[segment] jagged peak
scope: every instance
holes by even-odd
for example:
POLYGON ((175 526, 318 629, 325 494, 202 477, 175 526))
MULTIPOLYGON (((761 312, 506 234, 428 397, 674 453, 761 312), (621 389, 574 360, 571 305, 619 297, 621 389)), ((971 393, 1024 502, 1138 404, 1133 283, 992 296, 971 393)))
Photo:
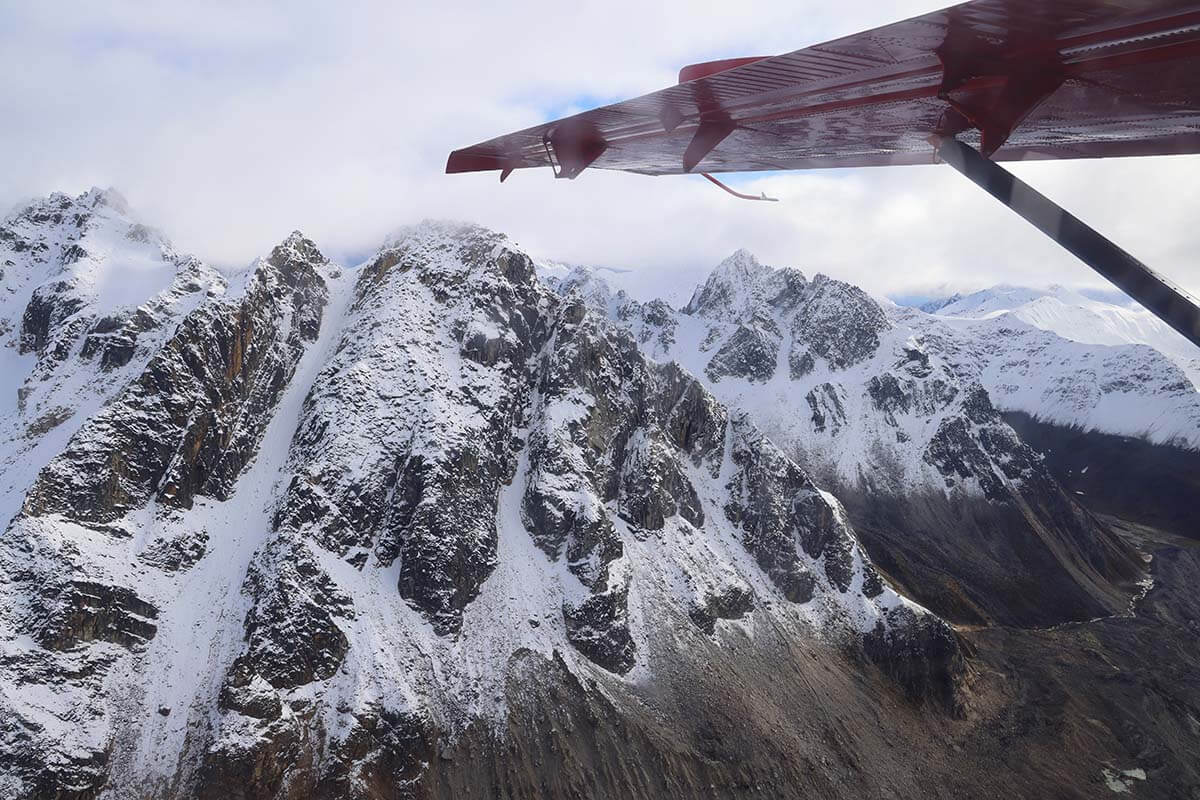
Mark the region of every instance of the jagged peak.
POLYGON ((848 322, 856 324, 866 324, 876 330, 882 330, 888 327, 887 317, 880 303, 863 289, 853 284, 818 273, 808 285, 807 304, 809 308, 808 316, 817 313, 827 316, 841 314, 845 316, 848 322), (819 308, 824 311, 814 311, 819 308))
POLYGON ((748 249, 740 248, 717 265, 706 281, 706 285, 716 282, 722 282, 740 284, 751 286, 771 276, 776 270, 774 266, 765 265, 748 249))
POLYGON ((92 248, 83 241, 99 236, 105 242, 99 246, 102 251, 119 250, 126 246, 145 246, 160 250, 164 259, 177 257, 170 242, 161 231, 138 221, 133 215, 127 201, 116 189, 94 187, 76 196, 61 192, 53 192, 46 196, 28 201, 15 207, 1 224, 6 232, 3 238, 14 243, 13 249, 44 254, 35 260, 45 261, 47 250, 52 254, 70 252, 65 263, 76 262, 84 252, 92 248))
POLYGON ((615 298, 623 298, 627 296, 624 290, 614 289, 608 281, 597 273, 597 270, 591 267, 577 265, 572 267, 566 276, 560 279, 556 287, 559 293, 565 294, 572 291, 577 291, 587 298, 601 299, 606 303, 615 298))
POLYGON ((102 206, 110 209, 121 216, 130 216, 131 211, 127 200, 119 191, 112 187, 104 189, 94 186, 77 198, 78 202, 88 205, 93 208, 102 206))
POLYGON ((299 230, 294 230, 278 245, 271 252, 267 260, 275 266, 279 267, 299 261, 314 266, 320 265, 328 262, 328 258, 325 257, 316 244, 299 230))
POLYGON ((132 212, 127 201, 121 193, 113 188, 102 189, 94 186, 84 192, 75 196, 59 191, 52 192, 45 197, 33 198, 17 205, 6 218, 6 222, 13 222, 19 220, 36 224, 60 224, 69 212, 82 213, 94 212, 116 217, 131 221, 132 212))
POLYGON ((463 276, 483 272, 523 290, 547 290, 538 280, 535 263, 531 257, 506 235, 476 224, 451 220, 428 219, 401 227, 387 237, 379 251, 362 265, 366 273, 380 278, 401 264, 403 270, 415 268, 424 275, 456 280, 463 276))
POLYGON ((419 222, 402 226, 396 229, 386 237, 381 247, 381 251, 402 247, 410 247, 428 243, 450 242, 457 243, 467 240, 493 240, 495 244, 510 246, 511 242, 506 235, 477 224, 458 220, 438 219, 427 218, 419 222))
POLYGON ((751 314, 764 303, 778 301, 781 294, 794 292, 802 288, 806 280, 802 272, 793 268, 780 268, 762 264, 753 253, 743 248, 736 251, 717 266, 702 285, 697 288, 683 313, 734 321, 751 314))
POLYGON ((29 270, 23 279, 45 280, 51 278, 77 283, 87 296, 120 297, 124 301, 131 297, 130 290, 136 286, 148 291, 150 287, 163 288, 164 277, 149 265, 165 264, 167 274, 174 274, 170 266, 182 258, 161 231, 137 221, 122 195, 114 189, 92 188, 78 195, 56 192, 28 202, 14 211, 0 226, 0 247, 18 256, 29 270))
POLYGON ((717 266, 715 272, 731 271, 739 271, 748 274, 773 269, 762 264, 754 253, 745 248, 739 248, 717 266))

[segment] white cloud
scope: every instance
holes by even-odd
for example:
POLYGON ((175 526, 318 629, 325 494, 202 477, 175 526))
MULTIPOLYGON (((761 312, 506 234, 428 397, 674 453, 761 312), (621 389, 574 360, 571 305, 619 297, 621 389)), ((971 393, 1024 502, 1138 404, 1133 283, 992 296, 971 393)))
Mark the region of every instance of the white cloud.
MULTIPOLYGON (((836 275, 884 293, 942 285, 968 289, 991 283, 1098 283, 1094 275, 946 167, 765 176, 746 185, 784 199, 773 205, 736 201, 696 178, 651 178, 594 171, 573 182, 555 182, 543 171, 517 173, 502 187, 493 175, 444 176, 449 150, 536 122, 585 98, 619 98, 667 86, 684 63, 726 56, 780 52, 936 8, 940 0, 829 3, 822 1, 600 3, 210 3, 0 4, 0 105, 6 113, 0 132, 0 206, 57 189, 80 191, 93 184, 116 186, 182 247, 217 263, 244 263, 298 227, 336 254, 364 254, 391 229, 423 217, 456 217, 484 223, 551 257, 634 268, 636 284, 678 298, 720 258, 744 245, 768 261, 836 275)), ((1200 289, 1200 232, 1192 221, 1200 199, 1200 157, 1022 165, 1015 170, 1141 257, 1195 291, 1200 289)))

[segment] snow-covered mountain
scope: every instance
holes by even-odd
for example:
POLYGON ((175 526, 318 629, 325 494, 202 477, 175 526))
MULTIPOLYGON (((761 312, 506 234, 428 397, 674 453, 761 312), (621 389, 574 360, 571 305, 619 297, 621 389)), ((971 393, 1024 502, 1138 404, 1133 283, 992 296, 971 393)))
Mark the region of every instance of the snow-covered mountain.
MULTIPOLYGON (((683 311, 614 294, 590 271, 539 267, 504 236, 471 225, 427 223, 400 230, 361 266, 337 266, 298 231, 237 275, 221 275, 136 223, 114 192, 40 200, 0 223, 0 332, 5 371, 0 523, 0 788, 28 798, 741 796, 745 794, 927 797, 932 774, 949 795, 1006 792, 1032 775, 1049 794, 1098 774, 1116 751, 1105 741, 1085 745, 1091 761, 1063 774, 1041 774, 1033 757, 997 774, 993 755, 1015 725, 999 659, 1011 657, 971 631, 1003 622, 1011 631, 1126 615, 1147 567, 1135 547, 1069 497, 996 409, 1027 396, 1059 358, 1054 396, 1076 398, 1080 419, 1110 394, 1134 393, 1176 415, 1188 396, 1150 379, 1180 380, 1170 361, 1107 360, 1103 346, 1047 353, 1042 330, 990 340, 970 324, 883 305, 842 282, 764 266, 743 251, 720 265, 683 311), (1113 370, 1092 406, 1079 359, 1113 370), (937 730, 964 743, 954 760, 925 734, 937 730)), ((1034 754, 1054 733, 1029 738, 1034 754)))
POLYGON ((1053 286, 1045 290, 1000 286, 967 295, 958 295, 921 306, 922 310, 944 317, 972 320, 1004 319, 1023 322, 1036 328, 1052 332, 1065 339, 1086 344, 1109 345, 1147 345, 1174 361, 1194 385, 1200 388, 1200 351, 1182 336, 1145 309, 1131 302, 1124 304, 1102 300, 1062 286, 1053 286))
MULTIPOLYGON (((1114 409, 1138 409, 1152 435, 1200 434, 1200 397, 1171 362, 1147 348, 1086 347, 1025 326, 1009 331, 1004 320, 988 323, 991 331, 950 324, 916 310, 881 304, 856 287, 819 275, 810 280, 798 270, 768 267, 743 250, 721 263, 684 309, 676 311, 659 302, 643 304, 598 285, 603 279, 584 268, 559 283, 560 291, 574 292, 628 327, 651 356, 705 377, 710 390, 727 406, 744 410, 764 433, 846 502, 867 547, 906 591, 963 623, 990 619, 1036 625, 1047 607, 1099 614, 1117 599, 1105 589, 1107 566, 1094 576, 1088 564, 1028 550, 1031 528, 1074 542, 1069 548, 1050 546, 1052 554, 1078 552, 1078 529, 1091 523, 1066 511, 1071 505, 1040 462, 1003 421, 997 410, 1017 410, 1083 427, 1107 420, 1114 409), (993 537, 993 546, 983 552, 962 538, 964 530, 993 537), (1012 561, 1046 561, 1025 579, 1012 573, 1012 561), (1051 599, 1045 579, 1050 571, 1059 574, 1051 599), (1097 384, 1093 367, 1108 370, 1107 380, 1097 384), (928 553, 930 535, 939 541, 936 558, 928 553)), ((1085 557, 1109 564, 1102 546, 1085 557)))
MULTIPOLYGON (((1050 422, 1200 450, 1200 391, 1187 375, 1190 343, 1142 310, 1124 309, 1060 289, 1053 294, 1023 289, 1000 289, 958 298, 931 313, 871 298, 860 290, 820 276, 809 284, 798 271, 764 266, 743 250, 721 263, 680 314, 661 303, 638 304, 623 293, 599 287, 604 277, 587 268, 559 281, 560 287, 577 289, 635 327, 656 358, 677 360, 688 368, 730 388, 713 390, 739 407, 764 406, 759 420, 771 434, 803 441, 816 459, 832 462, 842 479, 856 479, 865 443, 849 442, 818 422, 795 418, 788 398, 802 386, 805 394, 820 389, 829 375, 843 376, 861 385, 891 366, 887 359, 917 358, 924 372, 926 355, 963 385, 980 384, 1000 411, 1019 411, 1050 422), (822 353, 802 342, 803 332, 815 327, 834 352, 822 353), (799 317, 792 308, 810 285, 813 289, 799 317), (1063 334, 1051 329, 1051 323, 1061 323, 1063 334), (1089 335, 1088 315, 1097 320, 1089 335)), ((931 481, 923 461, 910 453, 900 472, 920 485, 931 481)), ((819 390, 809 402, 822 403, 819 390)))

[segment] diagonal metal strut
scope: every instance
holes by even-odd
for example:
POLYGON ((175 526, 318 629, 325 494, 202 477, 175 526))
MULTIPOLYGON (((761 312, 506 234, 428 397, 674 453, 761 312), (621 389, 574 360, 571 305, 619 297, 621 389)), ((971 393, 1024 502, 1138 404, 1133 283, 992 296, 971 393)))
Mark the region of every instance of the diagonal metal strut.
POLYGON ((1195 299, 1115 244, 993 161, 985 157, 969 145, 952 138, 941 138, 935 142, 942 160, 953 167, 1051 238, 1200 348, 1200 307, 1195 299))

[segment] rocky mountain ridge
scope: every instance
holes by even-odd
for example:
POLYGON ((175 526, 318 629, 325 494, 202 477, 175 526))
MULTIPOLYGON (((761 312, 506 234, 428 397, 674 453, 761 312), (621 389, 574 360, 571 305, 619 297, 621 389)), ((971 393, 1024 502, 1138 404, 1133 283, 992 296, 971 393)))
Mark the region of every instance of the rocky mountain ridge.
MULTIPOLYGON (((705 378, 713 393, 728 406, 743 409, 772 440, 844 500, 869 551, 896 583, 949 619, 974 624, 987 620, 1021 624, 1049 624, 1113 613, 1125 604, 1119 587, 1138 572, 1137 559, 1062 491, 1035 452, 1019 440, 997 411, 1015 398, 1037 396, 1042 409, 1064 414, 1070 405, 1077 421, 1087 420, 1093 404, 1126 393, 1162 404, 1166 423, 1183 429, 1200 409, 1200 394, 1187 390, 1178 368, 1146 347, 1136 351, 1151 361, 1132 359, 1120 348, 1090 347, 1060 340, 1057 353, 1016 334, 975 337, 916 310, 883 305, 856 287, 819 275, 810 280, 797 269, 765 267, 744 250, 724 261, 679 312, 659 302, 643 304, 606 288, 590 270, 580 270, 555 283, 559 291, 577 293, 630 329, 654 359, 679 363, 705 378), (1101 358, 1115 377, 1097 387, 1090 365, 1101 358), (1060 375, 1038 396, 1037 386, 1052 366, 1060 375), (975 546, 965 530, 993 541, 985 551, 975 546), (1156 385, 1142 371, 1153 368, 1168 385, 1156 385)), ((1030 329, 1027 337, 1042 340, 1055 335, 1030 329)))
MULTIPOLYGON (((532 261, 495 234, 468 226, 427 224, 399 233, 353 275, 328 262, 310 241, 295 233, 231 284, 220 280, 206 299, 172 320, 154 351, 124 363, 126 383, 113 388, 105 363, 76 343, 97 327, 98 308, 60 301, 41 338, 20 334, 18 347, 52 352, 69 381, 96 380, 100 400, 44 464, 30 464, 0 555, 8 603, 3 614, 4 781, 17 794, 142 796, 249 791, 267 797, 287 786, 326 794, 363 793, 399 755, 377 737, 455 737, 478 720, 504 722, 513 658, 534 653, 597 685, 650 680, 673 656, 651 644, 669 631, 684 641, 726 637, 725 626, 783 626, 796 637, 848 648, 896 681, 896 690, 956 714, 963 660, 950 627, 888 587, 872 569, 839 505, 741 416, 723 409, 696 379, 675 367, 647 362, 629 335, 579 302, 560 298, 538 283, 532 261)), ((89 192, 40 221, 56 237, 101 196, 89 192)), ((174 283, 135 307, 119 306, 109 316, 132 319, 174 297, 174 283)), ((34 282, 14 260, 8 279, 34 282)))
MULTIPOLYGON (((1126 614, 1146 568, 1134 546, 1072 500, 997 412, 986 380, 989 352, 827 277, 765 267, 743 251, 721 265, 684 310, 628 301, 584 271, 540 280, 535 262, 503 236, 472 225, 428 222, 399 231, 353 270, 332 263, 298 231, 243 272, 228 277, 172 250, 160 235, 142 231, 115 193, 95 191, 33 204, 0 225, 5 359, 13 365, 15 405, 3 431, 5 537, 0 545, 0 785, 12 796, 43 798, 600 796, 789 795, 926 797, 931 770, 951 797, 992 773, 991 731, 1013 707, 988 655, 951 622, 1039 627, 1126 614), (975 742, 953 764, 918 729, 975 742), (111 293, 104 280, 151 263, 154 277, 111 293)), ((1040 773, 1044 786, 1078 778, 1040 773)))

